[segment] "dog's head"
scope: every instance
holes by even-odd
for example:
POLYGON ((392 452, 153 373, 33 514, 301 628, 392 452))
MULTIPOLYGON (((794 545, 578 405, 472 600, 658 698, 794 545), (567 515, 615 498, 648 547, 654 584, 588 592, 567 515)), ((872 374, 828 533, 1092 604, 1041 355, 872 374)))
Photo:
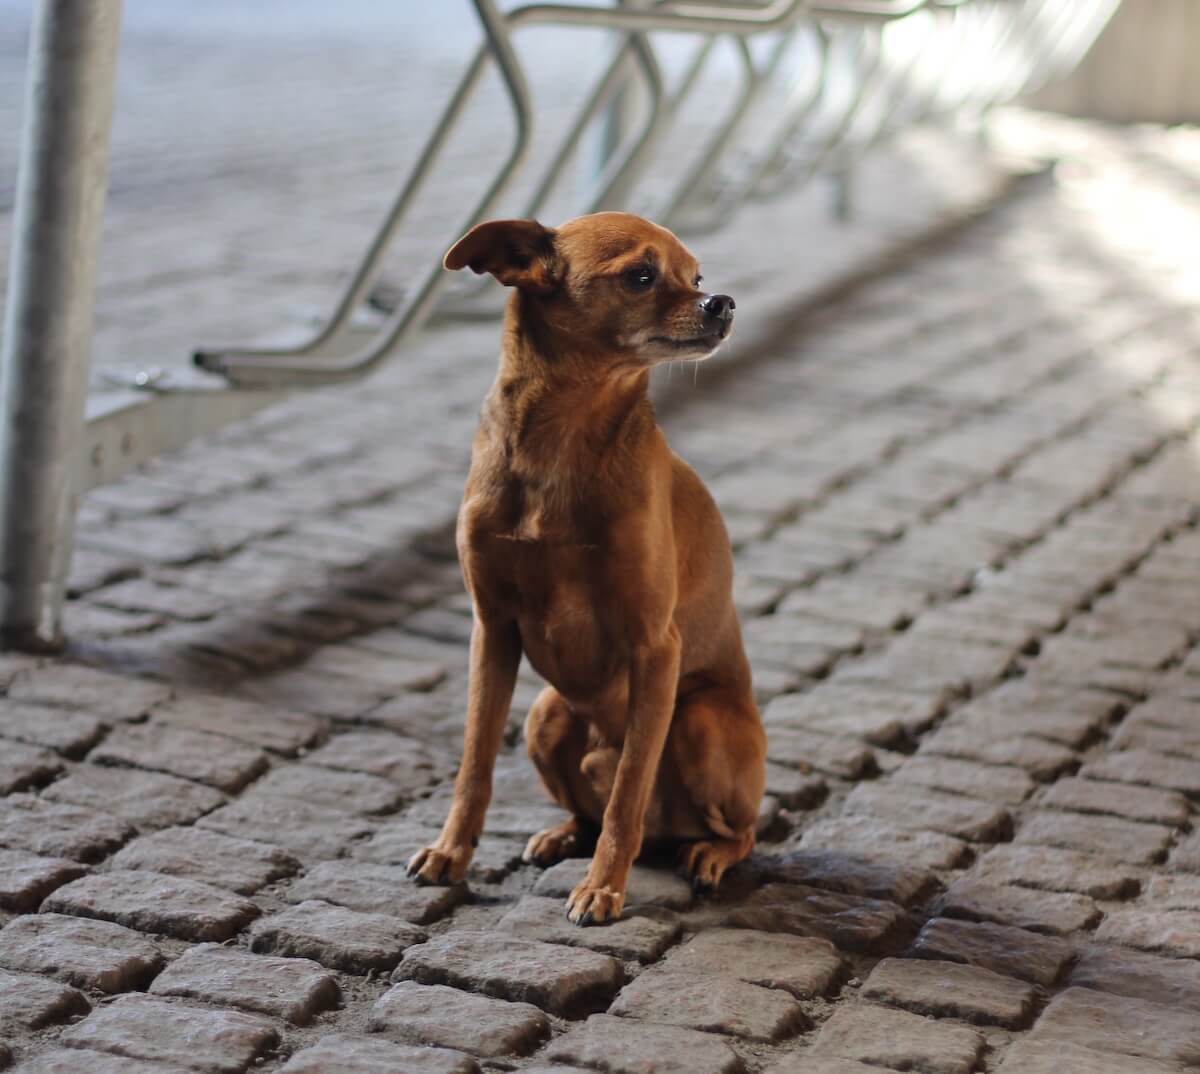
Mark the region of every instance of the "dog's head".
POLYGON ((604 212, 577 218, 553 230, 531 220, 501 220, 479 224, 458 241, 445 256, 444 267, 491 274, 504 285, 515 287, 531 299, 523 308, 534 312, 566 344, 576 349, 607 356, 618 365, 650 366, 662 361, 703 358, 713 354, 732 329, 734 302, 730 296, 702 291, 698 261, 670 231, 639 217, 621 212, 604 212))

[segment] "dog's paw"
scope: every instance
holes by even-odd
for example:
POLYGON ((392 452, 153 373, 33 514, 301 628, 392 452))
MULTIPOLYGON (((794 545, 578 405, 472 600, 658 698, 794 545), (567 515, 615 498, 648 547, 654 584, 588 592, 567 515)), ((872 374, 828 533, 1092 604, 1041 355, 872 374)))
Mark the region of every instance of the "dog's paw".
POLYGON ((536 833, 529 840, 522 855, 522 861, 544 867, 555 864, 575 852, 579 844, 578 823, 573 818, 560 824, 536 833))
POLYGON ((725 872, 736 859, 730 854, 728 846, 722 842, 701 841, 685 845, 682 852, 682 865, 690 880, 695 891, 700 892, 716 890, 725 872))
POLYGON ((444 885, 459 883, 464 879, 473 854, 472 847, 457 847, 445 850, 435 845, 420 850, 408 861, 407 874, 419 884, 444 885))
POLYGON ((624 892, 605 887, 592 886, 586 878, 571 893, 567 901, 567 917, 572 923, 583 926, 613 921, 619 918, 623 909, 625 896, 624 892))

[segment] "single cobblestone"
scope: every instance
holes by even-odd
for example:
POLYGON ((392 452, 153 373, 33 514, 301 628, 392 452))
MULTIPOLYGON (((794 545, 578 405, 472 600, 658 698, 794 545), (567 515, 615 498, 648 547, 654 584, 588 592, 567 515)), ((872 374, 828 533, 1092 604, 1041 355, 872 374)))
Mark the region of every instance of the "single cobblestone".
POLYGON ((722 924, 732 927, 819 937, 830 940, 837 948, 855 951, 868 951, 890 941, 905 922, 905 912, 900 906, 886 901, 823 891, 798 885, 773 883, 765 885, 743 902, 730 908, 722 919, 722 924))
POLYGON ((1055 997, 1037 1022, 1030 1036, 1033 1041, 1074 1044, 1087 1039, 1088 1046, 1102 1052, 1111 1052, 1186 1065, 1195 1065, 1200 1059, 1200 1023, 1192 1013, 1168 1006, 1123 996, 1118 997, 1084 988, 1072 987, 1055 997))
POLYGON ((884 820, 856 816, 852 817, 833 817, 819 821, 806 828, 800 844, 802 849, 838 848, 872 858, 894 860, 922 869, 953 869, 964 865, 970 858, 970 849, 967 843, 954 837, 935 832, 908 829, 892 825, 884 820))
POLYGON ((1200 912, 1192 911, 1164 912, 1146 909, 1120 909, 1110 913, 1097 931, 1097 938, 1148 951, 1153 951, 1175 956, 1194 958, 1200 957, 1200 912))
POLYGON ((878 770, 874 751, 855 739, 817 734, 792 728, 774 728, 768 739, 768 760, 809 772, 813 769, 833 777, 850 780, 857 780, 873 774, 878 770))
POLYGON ((210 787, 161 773, 109 768, 86 764, 78 767, 43 791, 43 798, 116 815, 140 831, 148 831, 173 825, 189 824, 227 802, 226 795, 210 787))
POLYGON ((1141 870, 1090 854, 1053 847, 1032 845, 1002 845, 990 849, 977 864, 974 875, 981 880, 999 884, 1012 884, 1053 892, 1073 892, 1099 899, 1122 899, 1136 895, 1140 887, 1141 870))
POLYGON ((911 956, 966 964, 1030 982, 1047 988, 1056 982, 1075 954, 1070 941, 1042 935, 1022 929, 986 922, 971 922, 948 918, 935 918, 923 927, 910 952, 911 956))
POLYGON ((453 772, 456 761, 447 754, 413 738, 384 732, 366 731, 354 731, 337 735, 326 744, 308 755, 307 763, 352 772, 360 772, 387 779, 397 784, 410 794, 420 791, 453 772))
POLYGON ((0 1033, 18 1028, 35 1029, 62 1023, 76 1016, 87 1014, 91 1007, 83 993, 74 988, 48 981, 43 978, 25 974, 18 974, 0 970, 0 1033))
POLYGON ((1191 813, 1187 800, 1180 794, 1148 787, 1126 786, 1114 797, 1112 784, 1081 778, 1066 778, 1059 781, 1049 788, 1041 803, 1045 805, 1064 810, 1120 816, 1129 819, 1178 827, 1187 824, 1191 813))
POLYGON ((321 722, 310 716, 224 696, 191 692, 177 696, 154 708, 154 720, 190 730, 219 734, 243 743, 290 757, 311 746, 321 732, 321 722))
POLYGON ((719 1036, 678 1027, 636 1022, 607 1015, 594 1015, 581 1026, 574 1028, 552 1042, 545 1054, 548 1059, 579 1065, 611 1074, 641 1074, 651 1069, 657 1074, 740 1074, 745 1068, 737 1055, 719 1036))
POLYGON ((936 886, 936 878, 931 871, 892 860, 881 860, 839 850, 806 850, 802 849, 765 859, 762 868, 764 876, 771 880, 822 888, 853 895, 864 895, 908 906, 921 900, 936 886))
POLYGON ((175 1004, 148 996, 123 996, 107 1006, 95 1011, 81 1023, 67 1031, 59 1040, 67 1047, 174 1065, 205 1074, 242 1074, 250 1064, 276 1046, 279 1034, 265 1019, 237 1012, 212 1010, 175 1004))
POLYGON ((1092 900, 1084 895, 1046 892, 1006 885, 992 884, 972 878, 962 878, 953 883, 938 904, 943 915, 974 921, 990 921, 1054 935, 1065 935, 1094 926, 1103 915, 1092 900))
POLYGON ((1090 778, 1176 790, 1193 798, 1200 798, 1200 762, 1144 749, 1132 749, 1111 753, 1087 765, 1082 771, 1083 775, 1090 778))
POLYGON ((1105 855, 1118 861, 1138 865, 1147 865, 1163 860, 1171 840, 1171 830, 1165 827, 1116 818, 1048 810, 1044 810, 1033 815, 1023 823, 1015 838, 1015 844, 1050 846, 1087 853, 1102 848, 1105 855))
POLYGON ((796 1001, 784 992, 747 983, 736 976, 711 969, 706 974, 683 976, 655 969, 649 969, 623 988, 609 1008, 609 1014, 659 1024, 672 1025, 766 1042, 775 1042, 809 1028, 811 1024, 796 1001))
POLYGON ((1117 1055, 1064 1041, 1045 1043, 1024 1039, 1014 1043, 997 1069, 999 1074, 1058 1074, 1067 1069, 1073 1074, 1173 1074, 1178 1068, 1151 1060, 1137 1059, 1127 1055, 1117 1055))
POLYGON ((623 983, 624 974, 621 964, 612 958, 589 951, 514 937, 496 938, 491 932, 455 931, 407 949, 393 977, 395 981, 412 980, 424 984, 443 984, 480 991, 497 998, 532 1003, 556 1015, 577 1016, 604 1008, 623 983))
POLYGON ((66 859, 41 857, 21 851, 0 850, 0 909, 23 913, 33 911, 48 894, 57 888, 83 875, 87 869, 66 859))
POLYGON ((1200 964, 1188 958, 1165 958, 1093 944, 1083 948, 1069 977, 1072 985, 1200 1012, 1200 964))
POLYGON ((128 825, 113 816, 67 805, 59 805, 31 795, 17 794, 0 801, 0 845, 48 857, 63 857, 86 863, 99 861, 129 839, 135 833, 128 825))
POLYGON ((280 797, 300 800, 317 807, 370 816, 392 812, 400 807, 406 796, 404 791, 387 780, 361 773, 340 771, 303 764, 277 767, 257 782, 254 794, 266 797, 280 797))
POLYGON ((1031 1019, 1035 995, 1032 987, 1014 979, 975 965, 963 965, 953 962, 889 958, 878 964, 867 979, 861 993, 864 998, 922 1014, 960 1019, 977 1024, 1002 1026, 1011 1029, 1023 1028, 1031 1019))
POLYGON ((203 817, 197 822, 198 826, 237 838, 272 844, 282 848, 304 862, 338 858, 349 844, 370 834, 374 828, 365 821, 338 811, 317 807, 295 799, 260 796, 250 793, 203 817))
POLYGON ((426 931, 390 916, 359 912, 313 900, 305 902, 255 922, 250 929, 251 949, 256 952, 268 952, 292 958, 310 959, 327 967, 351 973, 385 972, 394 969, 406 948, 427 939, 426 931))
POLYGON ((0 736, 33 745, 49 748, 71 759, 79 759, 100 740, 107 729, 107 724, 91 715, 34 705, 0 703, 0 736))
POLYGON ((863 814, 883 818, 906 827, 931 830, 966 840, 982 842, 995 842, 1008 838, 1012 829, 1012 818, 1007 810, 992 803, 964 797, 889 783, 864 783, 856 787, 846 799, 845 809, 848 814, 863 814))
POLYGON ((163 772, 211 786, 228 793, 236 793, 265 770, 268 762, 264 752, 219 735, 161 724, 117 727, 88 757, 93 763, 163 772))
POLYGON ((1016 806, 1026 800, 1036 789, 1036 784, 1024 770, 1015 766, 978 764, 974 762, 950 758, 917 756, 909 759, 891 772, 889 777, 895 782, 919 786, 984 799, 1006 805, 1016 806))
POLYGON ((281 1070, 280 1074, 328 1074, 336 1070, 338 1074, 477 1074, 479 1068, 475 1061, 462 1053, 444 1049, 409 1047, 379 1040, 337 1034, 328 1036, 296 1053, 281 1070))
POLYGON ((341 991, 335 978, 316 963, 304 958, 280 958, 254 954, 213 944, 202 944, 188 950, 157 976, 150 988, 151 994, 192 999, 269 1015, 302 1026, 309 1025, 317 1014, 336 1006, 341 1001, 341 991))
POLYGON ((212 885, 194 880, 132 870, 122 870, 87 876, 68 884, 51 894, 43 904, 43 910, 110 921, 144 932, 159 933, 191 941, 223 941, 237 934, 260 912, 255 904, 212 885))
MULTIPOLYGON (((171 1064, 166 1064, 104 1054, 99 1052, 88 1052, 86 1056, 87 1074, 183 1074, 188 1068, 171 1064)), ((24 1060, 19 1069, 21 1074, 79 1074, 81 1054, 74 1049, 55 1049, 24 1060)))
POLYGON ((665 973, 688 973, 699 981, 715 970, 736 976, 739 980, 767 988, 786 991, 798 999, 811 999, 829 994, 847 973, 847 965, 832 944, 825 940, 741 929, 707 929, 673 952, 658 968, 665 973))
POLYGON ((140 837, 122 849, 111 861, 115 869, 138 870, 206 881, 242 895, 251 895, 268 884, 296 873, 301 866, 295 858, 276 847, 234 838, 192 827, 176 827, 140 837))
POLYGON ((809 730, 861 738, 874 745, 889 747, 901 741, 908 735, 920 734, 929 728, 946 707, 941 695, 920 696, 865 686, 853 686, 824 683, 805 693, 780 697, 768 705, 762 717, 768 726, 802 727, 809 730))
POLYGON ((1148 878, 1145 888, 1145 901, 1147 905, 1157 909, 1174 910, 1200 910, 1200 878, 1188 876, 1166 875, 1156 875, 1148 878))
POLYGON ((143 988, 162 967, 164 958, 157 945, 138 933, 117 924, 49 913, 14 918, 0 932, 0 965, 12 970, 48 975, 77 987, 111 994, 143 988))
POLYGON ((909 1013, 876 1006, 856 1005, 838 1009, 822 1028, 812 1049, 813 1056, 834 1056, 898 1070, 916 1070, 931 1074, 971 1074, 984 1047, 984 1039, 975 1031, 943 1024, 909 1013))
POLYGON ((171 689, 163 685, 75 665, 55 665, 19 672, 10 682, 7 693, 11 700, 63 707, 108 721, 137 720, 147 715, 153 707, 171 697, 171 689))
POLYGON ((984 764, 1014 766, 1025 769, 1033 779, 1048 783, 1078 766, 1078 759, 1073 751, 1041 738, 1016 734, 993 740, 982 739, 969 728, 955 725, 947 725, 923 740, 920 749, 921 755, 931 754, 959 758, 984 764))
POLYGON ((542 1011, 530 1004, 475 995, 450 987, 403 981, 396 984, 375 1003, 369 1017, 368 1028, 403 1041, 460 1049, 485 1058, 528 1054, 549 1034, 549 1021, 542 1011))

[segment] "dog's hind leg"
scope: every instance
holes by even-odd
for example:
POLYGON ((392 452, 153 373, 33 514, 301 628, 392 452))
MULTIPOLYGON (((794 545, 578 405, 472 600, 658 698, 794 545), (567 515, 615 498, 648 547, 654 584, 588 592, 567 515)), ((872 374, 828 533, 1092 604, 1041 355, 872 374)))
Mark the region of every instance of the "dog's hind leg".
POLYGON ((545 867, 573 854, 586 852, 595 838, 604 805, 583 772, 584 760, 589 750, 587 723, 571 712, 565 700, 551 687, 546 687, 534 702, 526 719, 525 734, 527 751, 552 799, 572 814, 568 819, 531 837, 523 854, 523 859, 545 867))
POLYGON ((755 843, 755 828, 765 781, 765 737, 754 701, 715 686, 687 695, 678 702, 666 749, 673 775, 682 785, 706 838, 684 844, 682 855, 683 865, 697 888, 716 888, 726 870, 749 855, 755 843))

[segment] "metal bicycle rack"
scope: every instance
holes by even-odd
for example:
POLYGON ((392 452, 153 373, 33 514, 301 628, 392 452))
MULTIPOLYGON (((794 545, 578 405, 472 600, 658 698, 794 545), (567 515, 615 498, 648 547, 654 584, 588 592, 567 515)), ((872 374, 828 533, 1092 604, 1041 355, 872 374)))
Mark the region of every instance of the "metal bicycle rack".
POLYGON ((295 389, 362 378, 433 316, 480 315, 481 287, 450 287, 439 262, 442 249, 490 213, 526 166, 535 116, 532 96, 512 37, 532 26, 574 27, 606 35, 615 45, 611 58, 559 141, 521 210, 537 215, 579 153, 587 132, 606 123, 617 133, 577 211, 626 207, 721 44, 734 48, 741 82, 735 98, 649 214, 684 232, 716 227, 749 198, 770 197, 826 174, 838 183, 837 211, 848 213, 852 169, 873 147, 915 124, 967 113, 981 121, 992 107, 1071 72, 1121 0, 614 0, 614 7, 535 2, 502 12, 496 0, 470 0, 485 37, 326 322, 299 345, 198 351, 193 369, 141 374, 130 384, 86 399, 97 242, 104 200, 121 0, 36 0, 0 384, 0 645, 51 648, 60 640, 60 611, 79 495, 162 453, 249 415, 295 389), (382 322, 365 331, 355 317, 372 296, 390 248, 488 68, 495 65, 514 117, 511 145, 475 203, 382 322), (700 39, 674 87, 668 87, 654 38, 667 33, 700 39), (640 88, 642 117, 626 131, 612 119, 622 99, 640 88))

